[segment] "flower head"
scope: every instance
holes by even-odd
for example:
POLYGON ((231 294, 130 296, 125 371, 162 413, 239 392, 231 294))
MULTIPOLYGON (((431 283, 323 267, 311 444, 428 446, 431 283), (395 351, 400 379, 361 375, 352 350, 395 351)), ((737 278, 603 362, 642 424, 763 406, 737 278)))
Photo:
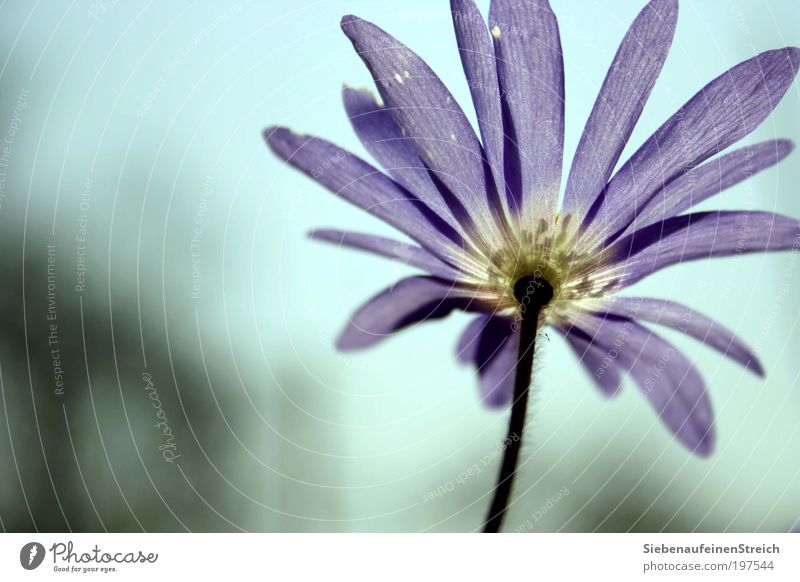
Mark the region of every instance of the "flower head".
POLYGON ((710 454, 714 443, 713 416, 702 378, 688 358, 641 322, 650 322, 683 331, 760 375, 764 373, 754 353, 732 331, 687 307, 666 299, 621 296, 617 293, 652 273, 679 262, 752 252, 800 249, 799 221, 765 211, 686 212, 693 206, 785 158, 794 147, 788 140, 771 140, 716 156, 755 129, 770 113, 791 84, 800 61, 798 48, 770 50, 743 62, 711 81, 673 115, 624 164, 617 164, 667 57, 677 21, 678 0, 652 0, 636 17, 614 57, 575 152, 560 203, 564 132, 564 72, 557 18, 546 0, 492 0, 488 24, 472 0, 452 0, 451 5, 458 47, 478 120, 478 134, 445 85, 419 56, 379 27, 351 15, 342 19, 342 27, 374 78, 380 101, 369 91, 344 88, 344 105, 360 140, 383 171, 326 141, 280 128, 267 128, 265 138, 275 153, 342 197, 392 225, 416 244, 341 230, 315 230, 311 237, 406 262, 428 274, 401 280, 368 301, 352 318, 336 344, 343 350, 363 349, 410 325, 461 310, 478 313, 458 341, 458 358, 477 367, 484 403, 505 406, 511 399, 519 345, 520 282, 544 281, 552 291, 538 313, 539 327, 549 325, 562 334, 603 392, 614 395, 626 374, 637 384, 678 439, 698 454, 710 454))

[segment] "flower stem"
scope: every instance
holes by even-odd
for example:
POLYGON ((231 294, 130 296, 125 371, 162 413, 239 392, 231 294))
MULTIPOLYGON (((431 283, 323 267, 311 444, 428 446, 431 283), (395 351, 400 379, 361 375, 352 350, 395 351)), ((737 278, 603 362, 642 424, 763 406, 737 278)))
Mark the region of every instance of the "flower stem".
POLYGON ((484 533, 499 533, 508 504, 515 474, 524 431, 533 364, 539 315, 542 307, 552 298, 552 287, 543 279, 536 277, 527 277, 516 284, 525 283, 525 291, 516 293, 520 303, 520 339, 515 374, 513 400, 503 459, 492 503, 489 510, 484 527, 484 533))

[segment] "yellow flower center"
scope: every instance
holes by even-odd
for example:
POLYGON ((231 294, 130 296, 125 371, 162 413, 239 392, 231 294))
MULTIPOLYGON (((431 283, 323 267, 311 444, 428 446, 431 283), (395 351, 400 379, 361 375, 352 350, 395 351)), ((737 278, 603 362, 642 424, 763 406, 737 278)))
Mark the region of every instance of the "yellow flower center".
POLYGON ((507 246, 496 251, 489 257, 486 269, 485 281, 480 285, 482 293, 497 311, 510 315, 518 309, 518 301, 514 293, 515 286, 520 279, 532 276, 546 280, 553 287, 553 298, 543 311, 557 316, 558 312, 572 302, 584 299, 602 297, 616 290, 617 283, 616 278, 602 275, 609 264, 608 255, 602 251, 598 252, 581 248, 579 241, 578 225, 573 224, 572 215, 567 215, 562 219, 557 213, 551 222, 541 219, 534 229, 522 230, 516 244, 507 246))

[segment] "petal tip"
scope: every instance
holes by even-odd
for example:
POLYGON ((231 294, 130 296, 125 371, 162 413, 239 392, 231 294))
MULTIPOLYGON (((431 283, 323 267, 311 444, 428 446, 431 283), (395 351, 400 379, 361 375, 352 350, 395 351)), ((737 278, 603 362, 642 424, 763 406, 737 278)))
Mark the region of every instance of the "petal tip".
POLYGON ((798 71, 798 66, 800 66, 800 48, 791 46, 765 51, 756 57, 764 57, 771 60, 775 58, 776 64, 783 64, 788 56, 788 63, 791 68, 791 72, 796 75, 798 71))
POLYGON ((352 14, 347 14, 341 17, 340 26, 344 33, 350 37, 353 27, 362 22, 365 22, 360 18, 352 14))
POLYGON ((749 363, 748 361, 747 369, 754 373, 758 377, 762 379, 766 377, 766 373, 760 361, 753 356, 749 363))
POLYGON ((484 395, 481 399, 481 403, 487 408, 494 410, 500 410, 507 407, 510 402, 504 393, 498 388, 492 392, 484 395))
POLYGON ((363 337, 361 340, 358 334, 353 334, 351 331, 351 326, 349 325, 342 331, 335 341, 335 346, 336 350, 342 353, 354 352, 367 347, 363 341, 363 337))
POLYGON ((792 75, 796 76, 800 67, 800 48, 791 46, 784 48, 784 50, 787 54, 792 75))
POLYGON ((262 131, 262 135, 266 143, 272 147, 278 142, 283 140, 292 135, 300 136, 288 128, 281 126, 271 126, 266 128, 262 131))
POLYGON ((262 131, 262 136, 264 137, 265 141, 269 142, 275 134, 279 132, 285 128, 278 126, 269 126, 262 131))
POLYGON ((658 14, 662 15, 664 17, 670 17, 670 20, 676 20, 679 8, 679 4, 678 0, 652 0, 647 6, 652 9, 656 9, 658 14))
POLYGON ((372 101, 378 103, 372 90, 367 87, 357 87, 344 83, 342 89, 345 100, 349 99, 370 98, 372 101))
POLYGON ((476 10, 477 12, 477 7, 474 0, 450 0, 451 11, 454 17, 456 16, 456 13, 464 11, 464 9, 476 10))
POLYGON ((486 408, 498 410, 508 407, 513 399, 513 385, 506 382, 507 378, 499 379, 493 374, 486 374, 486 365, 484 365, 483 371, 479 372, 480 376, 480 398, 481 402, 486 408))
POLYGON ((295 154, 302 145, 302 141, 309 137, 295 132, 287 127, 277 126, 272 126, 263 130, 262 135, 267 145, 272 151, 276 155, 282 159, 287 160, 295 154))
POLYGON ((284 141, 288 130, 286 128, 278 126, 271 126, 266 128, 262 132, 262 136, 266 144, 274 153, 280 157, 283 157, 283 155, 279 144, 284 141))
POLYGON ((781 138, 776 140, 776 152, 780 159, 782 159, 792 153, 795 148, 795 144, 791 139, 781 138))
POLYGON ((709 458, 714 453, 716 446, 716 439, 712 428, 706 433, 692 450, 695 455, 702 458, 709 458))

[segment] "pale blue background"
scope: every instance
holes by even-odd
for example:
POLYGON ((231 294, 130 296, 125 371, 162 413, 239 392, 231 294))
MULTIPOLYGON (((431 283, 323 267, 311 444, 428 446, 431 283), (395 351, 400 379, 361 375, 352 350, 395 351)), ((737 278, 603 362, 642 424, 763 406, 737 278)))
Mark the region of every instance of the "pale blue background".
MULTIPOLYGON (((415 49, 439 73, 474 120, 445 0, 372 1, 150 2, 77 1, 0 3, 0 137, 7 130, 20 89, 31 92, 13 146, 6 197, 0 208, 8 318, 28 318, 2 342, 4 428, 0 432, 0 515, 5 529, 42 529, 464 531, 480 526, 498 461, 458 484, 458 476, 495 450, 505 430, 506 415, 479 407, 473 374, 453 361, 454 343, 467 318, 461 314, 414 330, 363 354, 342 356, 333 352, 333 340, 355 306, 409 270, 403 266, 307 241, 304 233, 319 225, 388 234, 391 230, 280 163, 263 145, 260 132, 278 123, 325 137, 364 156, 340 104, 341 84, 370 85, 370 78, 337 24, 348 11, 374 21, 415 49), (53 393, 44 343, 46 247, 53 230, 58 247, 58 292, 68 396, 65 406, 53 393), (179 468, 163 462, 151 407, 142 386, 143 348, 182 455, 179 468), (87 177, 95 181, 89 219, 87 292, 80 299, 74 291, 75 239, 80 199, 87 177), (201 299, 191 299, 192 259, 189 244, 204 195, 207 203, 200 250, 201 299), (425 495, 441 486, 454 490, 425 503, 425 495)), ((769 374, 764 382, 689 339, 664 332, 696 359, 716 407, 720 447, 710 460, 694 459, 672 439, 632 384, 610 403, 599 395, 560 339, 551 334, 539 357, 531 425, 508 527, 534 530, 788 530, 800 514, 800 388, 798 377, 800 261, 786 252, 678 266, 647 280, 631 292, 678 299, 726 323, 755 346, 769 374), (565 487, 569 495, 548 504, 565 487)), ((713 1, 683 2, 673 48, 627 153, 699 89, 719 73, 760 51, 800 42, 800 26, 794 0, 713 1)), ((568 161, 619 40, 644 2, 553 0, 560 21, 566 68, 568 161)), ((787 161, 705 204, 709 207, 769 209, 800 217, 800 155, 796 151, 787 161)), ((746 142, 784 136, 800 141, 800 85, 795 84, 770 118, 746 142)))

